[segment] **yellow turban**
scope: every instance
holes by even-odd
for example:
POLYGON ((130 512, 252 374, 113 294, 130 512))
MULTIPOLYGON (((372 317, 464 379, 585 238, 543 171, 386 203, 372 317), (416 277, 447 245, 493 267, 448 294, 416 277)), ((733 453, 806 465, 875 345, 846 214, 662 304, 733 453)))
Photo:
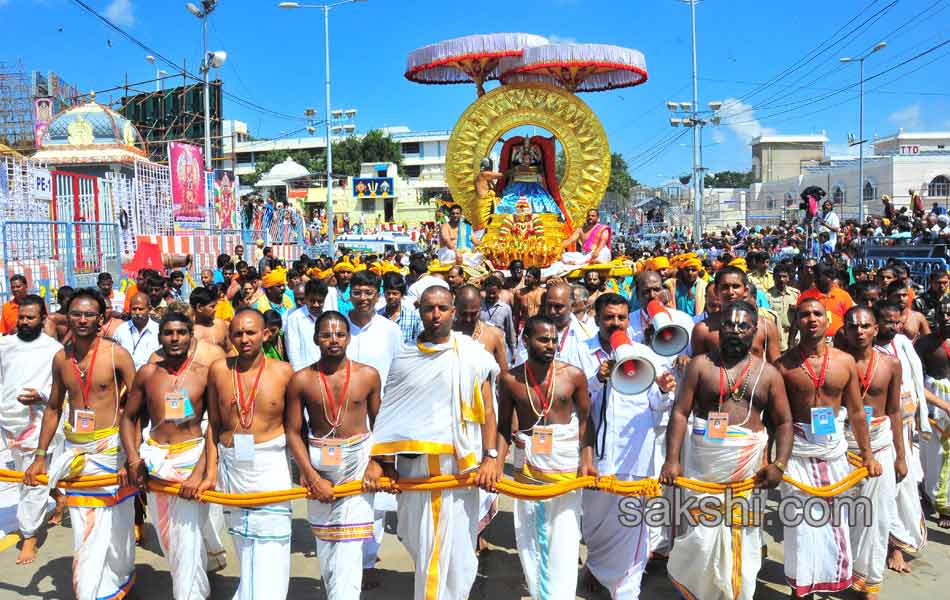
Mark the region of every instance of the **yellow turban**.
POLYGON ((286 285, 287 281, 287 272, 285 268, 281 267, 277 267, 265 274, 262 278, 262 285, 265 289, 280 285, 286 285))
POLYGON ((738 268, 744 272, 747 272, 747 267, 746 258, 739 257, 732 260, 728 265, 729 266, 738 268))
POLYGON ((454 266, 450 263, 443 264, 437 259, 432 261, 429 265, 428 272, 431 273, 447 273, 454 266))
POLYGON ((694 254, 691 256, 686 256, 682 259, 678 268, 683 269, 690 267, 694 267, 701 270, 702 268, 702 263, 698 257, 694 254))
POLYGON ((632 276, 633 272, 632 268, 628 266, 619 266, 611 269, 609 276, 612 277, 623 277, 632 276))
POLYGON ((334 273, 343 271, 354 272, 355 269, 353 264, 349 260, 348 258, 344 258, 344 259, 337 263, 332 269, 334 273))

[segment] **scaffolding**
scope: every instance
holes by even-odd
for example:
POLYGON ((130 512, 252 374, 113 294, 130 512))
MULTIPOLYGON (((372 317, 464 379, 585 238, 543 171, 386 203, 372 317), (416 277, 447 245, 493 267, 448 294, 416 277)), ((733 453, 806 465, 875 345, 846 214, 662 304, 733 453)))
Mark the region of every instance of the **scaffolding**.
POLYGON ((0 61, 0 142, 16 150, 28 150, 34 148, 34 113, 32 87, 32 79, 20 60, 14 62, 0 61))
MULTIPOLYGON (((188 84, 188 79, 183 76, 181 86, 175 88, 152 90, 135 89, 142 84, 124 84, 125 95, 120 99, 118 111, 132 122, 143 137, 149 160, 156 163, 167 164, 167 144, 172 141, 204 146, 204 124, 203 83, 188 84)), ((221 80, 210 81, 210 97, 211 145, 213 159, 220 160, 222 153, 222 127, 221 80)), ((170 78, 157 79, 159 85, 170 78)))

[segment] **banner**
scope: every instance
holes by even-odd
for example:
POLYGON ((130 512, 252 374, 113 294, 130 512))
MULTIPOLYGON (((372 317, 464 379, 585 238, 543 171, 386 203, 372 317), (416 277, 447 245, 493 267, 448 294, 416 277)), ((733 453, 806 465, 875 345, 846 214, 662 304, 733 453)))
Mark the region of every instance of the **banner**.
POLYGON ((169 161, 172 195, 172 209, 173 219, 176 227, 187 228, 204 227, 207 221, 203 159, 202 149, 198 146, 175 142, 169 142, 169 161))
POLYGON ((353 197, 360 198, 388 198, 393 197, 394 187, 394 183, 393 178, 387 177, 378 177, 358 178, 354 177, 352 183, 353 197))
POLYGON ((221 229, 238 229, 237 216, 238 218, 236 191, 238 182, 230 170, 216 169, 214 173, 214 205, 216 212, 217 227, 221 229))

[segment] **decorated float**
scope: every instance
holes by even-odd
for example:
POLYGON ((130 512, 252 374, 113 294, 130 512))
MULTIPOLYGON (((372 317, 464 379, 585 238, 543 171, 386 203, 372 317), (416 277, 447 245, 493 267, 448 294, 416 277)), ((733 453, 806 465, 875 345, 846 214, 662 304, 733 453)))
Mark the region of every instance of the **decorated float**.
POLYGON ((449 139, 446 158, 446 180, 454 202, 460 206, 479 243, 478 250, 495 265, 506 265, 513 259, 523 260, 526 266, 546 267, 563 258, 562 242, 584 221, 587 210, 598 207, 609 182, 611 161, 607 135, 598 117, 577 94, 640 85, 648 79, 644 55, 637 50, 601 44, 553 44, 541 36, 522 33, 496 33, 461 37, 433 44, 413 51, 408 58, 405 78, 423 84, 475 83, 479 97, 460 116, 449 139), (563 175, 556 176, 557 147, 563 152, 563 175), (485 83, 496 79, 500 86, 485 92, 485 83), (545 130, 549 135, 525 132, 530 128, 545 130))

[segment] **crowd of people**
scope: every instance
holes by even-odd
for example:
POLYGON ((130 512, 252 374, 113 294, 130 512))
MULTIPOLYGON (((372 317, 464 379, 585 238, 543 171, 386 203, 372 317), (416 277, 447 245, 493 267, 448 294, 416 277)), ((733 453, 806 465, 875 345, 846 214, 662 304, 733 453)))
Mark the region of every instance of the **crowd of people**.
POLYGON ((242 577, 235 599, 285 598, 290 580, 291 504, 284 491, 305 487, 320 571, 329 599, 351 599, 372 586, 387 512, 396 512, 398 537, 415 562, 414 598, 465 599, 476 578, 482 533, 498 510, 498 485, 506 473, 531 486, 589 476, 629 483, 654 478, 663 484, 662 502, 584 488, 543 500, 514 500, 515 538, 528 592, 532 598, 573 598, 578 582, 618 599, 638 598, 647 561, 663 561, 674 585, 686 599, 753 598, 764 553, 763 498, 781 499, 785 579, 796 597, 852 589, 875 599, 888 569, 906 574, 926 541, 926 519, 935 514, 940 527, 950 528, 950 275, 936 270, 922 288, 899 259, 871 273, 842 255, 849 233, 823 216, 821 224, 837 236, 828 253, 783 253, 752 232, 741 243, 698 254, 671 245, 598 262, 600 244, 576 243, 590 260, 554 277, 518 261, 473 276, 452 240, 458 263, 433 261, 428 253, 308 258, 285 265, 267 248, 250 264, 242 247, 222 256, 189 292, 186 273, 143 270, 121 291, 109 273, 100 274, 96 288, 58 289, 58 307, 51 312, 22 275, 10 277, 11 300, 2 309, 0 430, 24 479, 17 516, 23 541, 16 562, 33 563, 51 492, 68 512, 74 534, 74 593, 81 600, 123 597, 133 585, 136 537, 147 512, 168 562, 174 599, 205 599, 212 593, 207 572, 225 566, 224 529, 230 533, 242 577), (615 385, 618 338, 656 373, 641 392, 615 385), (406 492, 399 482, 468 474, 474 485, 406 492), (832 499, 857 496, 871 502, 860 519, 820 518, 839 507, 832 499), (689 336, 683 348, 658 347, 657 312, 689 336), (686 523, 673 520, 680 502, 705 501, 686 523), (837 488, 859 467, 868 473, 854 488, 837 488), (214 502, 214 491, 240 495, 227 509, 214 502), (81 476, 90 482, 58 493, 55 484, 81 476), (581 543, 588 549, 582 571, 578 569, 581 543), (680 487, 684 477, 707 485, 680 487))

